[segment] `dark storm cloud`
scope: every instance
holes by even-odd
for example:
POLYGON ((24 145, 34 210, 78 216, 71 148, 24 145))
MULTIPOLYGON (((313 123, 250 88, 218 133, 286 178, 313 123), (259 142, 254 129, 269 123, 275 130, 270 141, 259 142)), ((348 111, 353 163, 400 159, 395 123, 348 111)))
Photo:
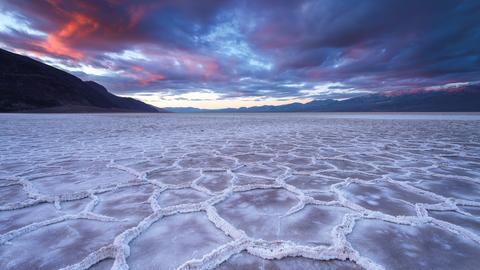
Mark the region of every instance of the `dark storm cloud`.
POLYGON ((478 81, 480 71, 480 1, 349 0, 289 1, 138 1, 115 0, 105 1, 51 1, 6 1, 0 5, 3 25, 0 29, 1 43, 9 49, 32 55, 73 72, 85 79, 95 79, 117 93, 164 92, 179 94, 200 90, 209 90, 220 94, 222 98, 247 97, 269 97, 278 99, 287 97, 344 98, 362 93, 423 88, 457 82, 478 81))

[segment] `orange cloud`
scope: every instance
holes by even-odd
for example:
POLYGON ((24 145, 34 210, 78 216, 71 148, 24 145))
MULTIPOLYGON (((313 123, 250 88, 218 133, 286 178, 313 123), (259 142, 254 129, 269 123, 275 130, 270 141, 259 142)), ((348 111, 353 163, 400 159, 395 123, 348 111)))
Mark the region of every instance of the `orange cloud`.
POLYGON ((67 45, 60 39, 57 36, 49 34, 46 41, 43 41, 36 45, 38 45, 46 51, 50 53, 58 56, 62 56, 69 57, 75 59, 80 59, 84 58, 84 55, 80 52, 72 48, 71 48, 67 45))
POLYGON ((53 33, 48 33, 47 40, 39 42, 37 45, 39 46, 49 53, 60 56, 69 57, 75 59, 83 59, 84 54, 70 46, 76 39, 83 38, 96 31, 99 27, 99 23, 94 19, 79 13, 70 14, 70 20, 57 31, 53 33))
POLYGON ((154 82, 165 80, 166 78, 167 77, 162 74, 149 72, 144 67, 136 65, 134 65, 129 68, 135 73, 127 73, 126 76, 133 78, 137 81, 138 81, 140 85, 145 86, 146 86, 154 82))
POLYGON ((149 74, 144 76, 143 76, 138 80, 141 85, 144 86, 148 85, 153 82, 164 80, 167 78, 164 75, 160 74, 149 74))
POLYGON ((71 18, 69 22, 64 25, 60 30, 57 35, 62 38, 75 38, 84 37, 93 32, 97 30, 100 24, 94 19, 87 16, 83 14, 77 13, 73 13, 71 18))

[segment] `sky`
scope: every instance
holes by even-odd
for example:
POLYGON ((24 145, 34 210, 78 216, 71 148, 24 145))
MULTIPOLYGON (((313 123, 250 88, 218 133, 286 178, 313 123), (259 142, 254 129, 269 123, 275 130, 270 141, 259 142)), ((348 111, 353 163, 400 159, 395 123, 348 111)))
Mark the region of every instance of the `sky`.
POLYGON ((267 0, 193 0, 129 1, 125 0, 85 1, 37 0, 0 0, 0 47, 11 51, 29 56, 74 74, 85 80, 95 80, 115 94, 134 97, 160 107, 184 107, 217 108, 283 104, 294 102, 307 102, 314 99, 344 99, 372 93, 389 93, 397 91, 435 91, 480 83, 480 1, 476 0, 301 0, 297 1, 267 0))

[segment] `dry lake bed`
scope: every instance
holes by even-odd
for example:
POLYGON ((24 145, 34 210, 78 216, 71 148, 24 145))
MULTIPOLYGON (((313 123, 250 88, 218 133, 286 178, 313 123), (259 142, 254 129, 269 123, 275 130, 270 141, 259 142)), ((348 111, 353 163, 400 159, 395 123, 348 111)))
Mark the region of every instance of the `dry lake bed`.
POLYGON ((4 114, 0 115, 0 269, 326 269, 330 270, 363 269, 478 269, 480 262, 480 114, 341 114, 305 113, 273 114, 4 114))

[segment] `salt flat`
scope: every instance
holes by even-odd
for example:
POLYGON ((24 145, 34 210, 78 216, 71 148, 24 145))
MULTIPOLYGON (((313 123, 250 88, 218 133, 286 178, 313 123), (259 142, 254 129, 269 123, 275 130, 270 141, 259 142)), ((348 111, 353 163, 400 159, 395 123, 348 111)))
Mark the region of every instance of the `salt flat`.
POLYGON ((0 114, 0 269, 337 269, 478 269, 480 249, 480 115, 476 114, 290 114, 118 114, 52 115, 0 114))

